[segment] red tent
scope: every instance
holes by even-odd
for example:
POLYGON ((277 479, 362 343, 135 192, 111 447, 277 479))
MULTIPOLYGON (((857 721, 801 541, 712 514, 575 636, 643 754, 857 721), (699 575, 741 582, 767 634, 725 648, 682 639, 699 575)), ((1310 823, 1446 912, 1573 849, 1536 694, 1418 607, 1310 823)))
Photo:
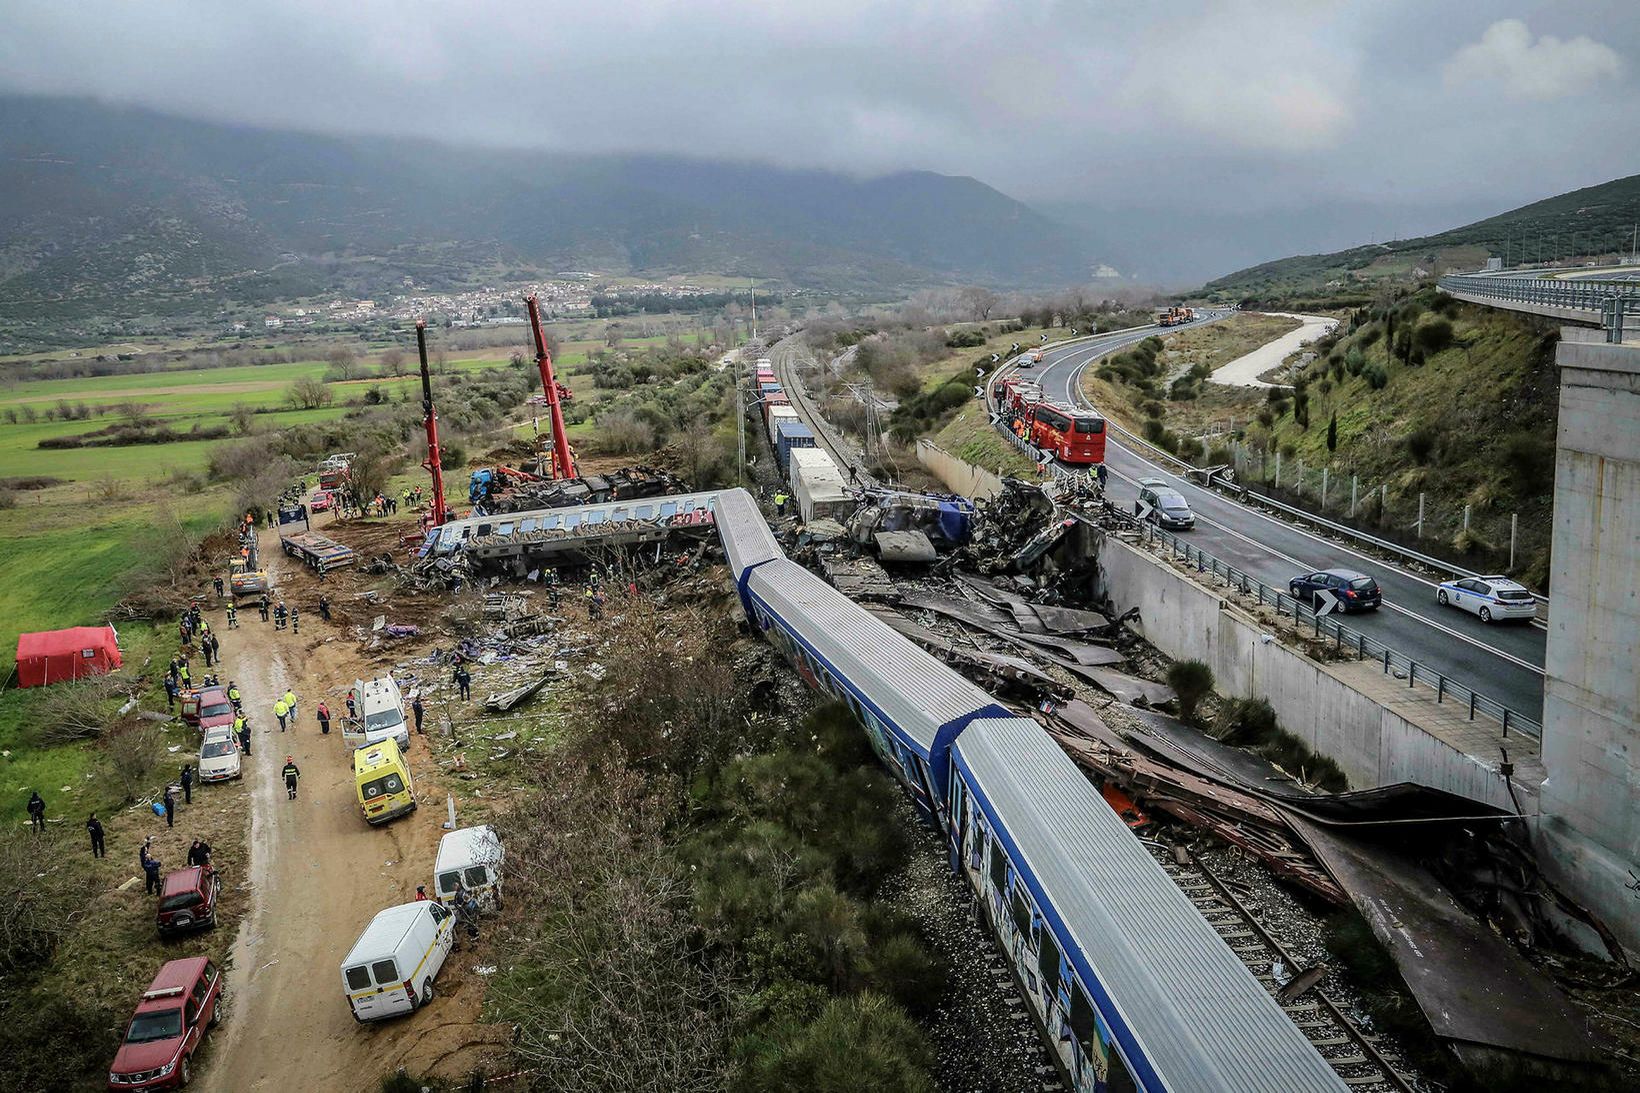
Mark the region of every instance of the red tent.
POLYGON ((62 630, 21 634, 18 640, 16 658, 19 687, 37 686, 106 673, 121 666, 122 660, 117 644, 117 636, 112 626, 79 627, 62 630))

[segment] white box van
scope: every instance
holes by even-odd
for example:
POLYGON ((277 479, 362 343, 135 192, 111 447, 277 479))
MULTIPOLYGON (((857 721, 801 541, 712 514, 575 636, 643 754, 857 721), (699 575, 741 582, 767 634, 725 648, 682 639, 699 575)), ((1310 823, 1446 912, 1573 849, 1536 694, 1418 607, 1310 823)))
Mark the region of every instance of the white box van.
POLYGON ((343 985, 354 1018, 361 1022, 380 1019, 409 1012, 433 1000, 435 979, 453 946, 454 914, 435 901, 422 900, 381 910, 362 933, 341 965, 343 985))
POLYGON ((410 744, 410 733, 406 722, 403 698, 397 683, 390 676, 369 680, 355 680, 354 692, 358 713, 357 720, 344 723, 343 736, 357 747, 372 745, 391 737, 396 738, 402 751, 408 751, 410 744))
POLYGON ((441 838, 435 862, 435 898, 447 903, 452 901, 459 885, 477 900, 481 907, 499 909, 502 905, 502 866, 505 851, 491 827, 484 825, 450 831, 441 838))

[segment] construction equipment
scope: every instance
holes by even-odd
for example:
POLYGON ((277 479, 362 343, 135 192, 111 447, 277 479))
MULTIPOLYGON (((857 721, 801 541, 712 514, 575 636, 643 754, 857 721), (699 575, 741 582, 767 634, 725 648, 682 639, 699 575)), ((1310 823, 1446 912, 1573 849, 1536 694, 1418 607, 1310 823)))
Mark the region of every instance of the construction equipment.
POLYGON ((416 333, 420 364, 420 372, 423 394, 424 424, 428 448, 427 458, 423 465, 430 471, 432 485, 432 502, 429 514, 428 526, 441 526, 448 518, 444 489, 440 449, 436 415, 433 403, 426 340, 426 325, 424 319, 417 319, 416 333))
POLYGON ((536 360, 541 376, 549 410, 552 452, 550 477, 556 480, 575 478, 578 472, 567 439, 558 384, 553 373, 553 365, 542 327, 537 296, 531 295, 525 299, 536 352, 536 360))

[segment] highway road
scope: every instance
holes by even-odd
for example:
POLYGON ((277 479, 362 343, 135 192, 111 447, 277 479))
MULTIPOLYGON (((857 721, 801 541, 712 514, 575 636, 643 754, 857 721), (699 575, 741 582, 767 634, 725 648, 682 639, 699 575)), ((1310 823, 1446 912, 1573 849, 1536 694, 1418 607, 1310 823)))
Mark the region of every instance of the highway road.
MULTIPOLYGON (((1160 477, 1186 497, 1197 516, 1196 528, 1181 537, 1268 585, 1284 591, 1293 575, 1338 566, 1361 571, 1378 579, 1385 602, 1379 611, 1349 615, 1347 625, 1535 721, 1541 721, 1546 631, 1528 624, 1485 624, 1475 616, 1436 604, 1436 582, 1277 519, 1186 480, 1147 458, 1139 447, 1111 431, 1107 447, 1108 497, 1130 508, 1136 499, 1136 482, 1143 477, 1160 477)), ((1092 406, 1080 389, 1081 374, 1103 356, 1164 330, 1146 328, 1048 349, 1042 363, 1027 373, 1042 384, 1045 397, 1067 405, 1092 406)), ((998 380, 1018 367, 1010 364, 995 374, 998 380)))

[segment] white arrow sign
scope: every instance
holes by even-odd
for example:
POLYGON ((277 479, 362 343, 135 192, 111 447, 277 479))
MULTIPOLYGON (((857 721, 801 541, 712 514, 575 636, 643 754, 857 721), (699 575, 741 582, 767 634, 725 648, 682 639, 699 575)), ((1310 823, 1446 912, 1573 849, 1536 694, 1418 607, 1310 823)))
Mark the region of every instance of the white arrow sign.
POLYGON ((1315 612, 1318 616, 1332 613, 1340 607, 1340 602, 1334 594, 1330 591, 1324 589, 1318 591, 1315 595, 1315 612))
POLYGON ((1039 466, 1045 466, 1051 462, 1054 457, 1052 452, 1045 450, 1039 450, 1035 460, 1039 466))
POLYGON ((1152 505, 1143 499, 1139 499, 1136 503, 1135 509, 1136 515, 1141 521, 1148 520, 1151 516, 1154 510, 1152 505))
POLYGON ((983 386, 976 385, 973 389, 976 398, 983 398, 985 392, 983 386))
POLYGON ((1040 337, 1041 342, 1046 342, 1048 339, 1048 335, 1044 332, 1040 337))
POLYGON ((1021 348, 1020 343, 1012 343, 1011 350, 1017 352, 1021 348))
POLYGON ((1073 336, 1077 335, 1078 332, 1076 328, 1071 328, 1069 331, 1069 335, 1073 336))
POLYGON ((1000 356, 994 352, 991 356, 991 360, 994 364, 1000 360, 1000 356))
POLYGON ((976 375, 982 377, 986 374, 986 369, 979 365, 976 365, 976 375))
POLYGON ((988 424, 995 428, 1001 421, 1000 415, 993 411, 988 414, 988 424))

